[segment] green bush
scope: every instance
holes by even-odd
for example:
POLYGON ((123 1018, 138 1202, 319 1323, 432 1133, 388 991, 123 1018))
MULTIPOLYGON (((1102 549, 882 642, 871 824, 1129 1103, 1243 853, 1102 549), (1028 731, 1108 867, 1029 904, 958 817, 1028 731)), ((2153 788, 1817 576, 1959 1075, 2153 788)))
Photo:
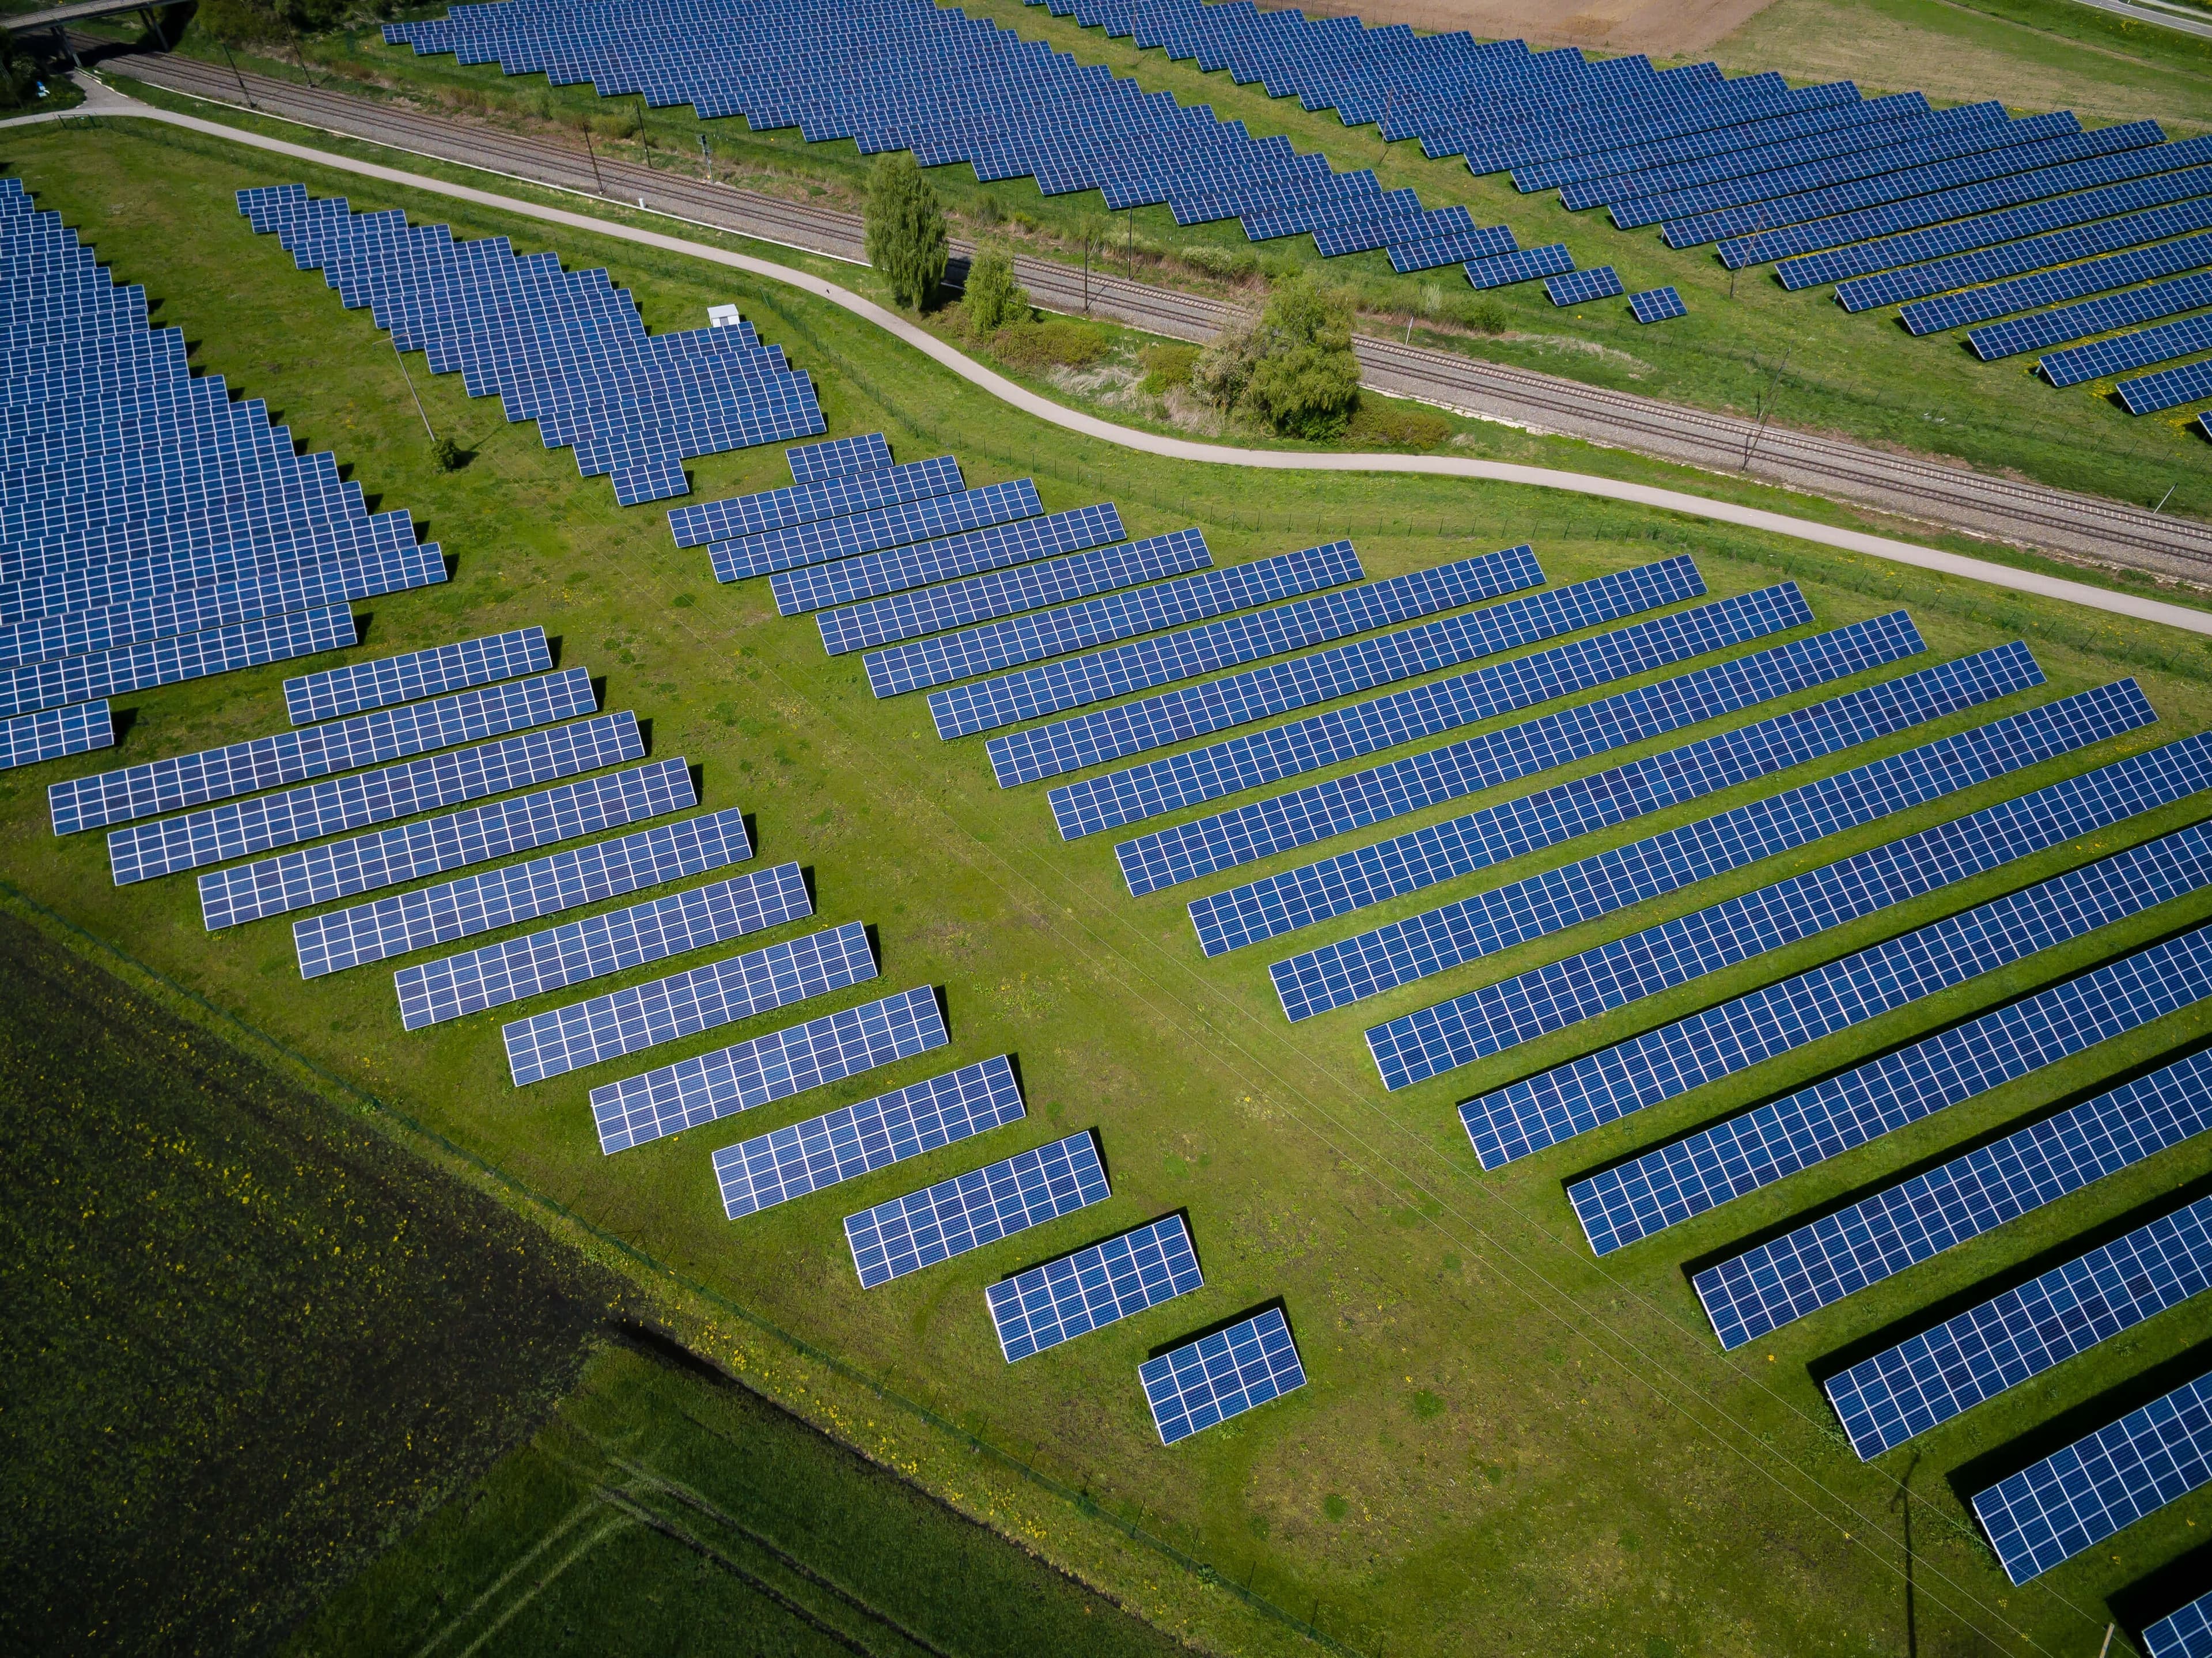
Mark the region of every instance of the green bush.
POLYGON ((1494 297, 1486 297, 1477 301, 1465 313, 1466 325, 1477 332, 1493 337, 1505 333, 1510 325, 1509 313, 1502 302, 1494 297))
POLYGON ((1332 440, 1342 434, 1358 402, 1359 365, 1351 346, 1352 306, 1346 295, 1322 288, 1309 276, 1280 283, 1270 300, 1255 333, 1259 348, 1242 401, 1251 411, 1283 434, 1316 440, 1332 440))
POLYGON ((1185 344, 1152 344, 1143 349, 1139 360, 1147 372, 1143 389, 1157 396, 1190 385, 1193 372, 1200 353, 1199 347, 1185 344))
POLYGON ((1382 403, 1363 398, 1344 431, 1346 444, 1358 449, 1432 450, 1444 444, 1451 435, 1450 422, 1437 412, 1417 406, 1382 403))
POLYGON ((1180 249, 1176 257, 1184 264, 1203 274, 1224 280, 1237 280, 1256 274, 1261 268, 1258 256, 1249 249, 1235 250, 1205 245, 1194 245, 1180 249))
POLYGON ((884 275, 896 305, 920 310, 933 298, 944 274, 949 255, 949 238, 941 203, 911 155, 902 152, 879 156, 871 174, 866 207, 866 254, 870 264, 884 275))
POLYGON ((1027 320, 1030 307, 1028 292, 1015 282, 1012 257, 1003 248, 988 247, 979 252, 970 266, 965 284, 963 309, 968 332, 978 340, 990 337, 1010 324, 1027 320))
POLYGON ((1107 342, 1098 331, 1068 319, 1054 318, 1039 321, 1017 323, 1000 329, 993 338, 993 349, 1002 361, 1017 367, 1036 368, 1054 366, 1080 367, 1097 361, 1106 354, 1107 342))

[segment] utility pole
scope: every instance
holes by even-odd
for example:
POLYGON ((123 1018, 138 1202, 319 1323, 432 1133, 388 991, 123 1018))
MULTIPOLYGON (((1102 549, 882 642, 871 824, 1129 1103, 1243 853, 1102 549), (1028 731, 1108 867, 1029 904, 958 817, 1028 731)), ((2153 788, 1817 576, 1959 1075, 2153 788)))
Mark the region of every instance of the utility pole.
POLYGON ((702 176, 707 182, 713 183, 710 153, 707 137, 703 131, 697 135, 702 168, 702 176))
POLYGON ((218 43, 222 45, 227 60, 234 71, 242 98, 250 110, 256 108, 227 43, 218 43))
POLYGON ((411 374, 408 369, 395 335, 391 337, 392 348, 410 394, 429 438, 434 446, 436 437, 412 381, 411 374))
POLYGON ((2170 485, 2168 490, 2163 495, 2156 506, 2153 509, 2153 515, 2156 515, 2162 512, 2164 507, 2177 486, 2170 485))
POLYGON ((1133 278, 1133 204, 1127 210, 1125 245, 1125 276, 1133 278))
POLYGON ((647 106, 641 91, 637 95, 640 112, 639 122, 639 137, 644 164, 649 170, 652 166, 649 132, 647 123, 647 106))
POLYGON ((1790 354, 1785 353, 1772 374, 1765 389, 1759 395, 1755 405, 1759 416, 1757 424, 1746 444, 1742 470, 1748 471, 1753 453, 1763 435, 1764 428, 1771 415, 1780 379, 1786 371, 1790 354))
POLYGON ((597 163, 595 151, 592 143, 590 129, 587 116, 582 131, 582 135, 593 173, 596 191, 602 196, 605 195, 604 182, 597 163))

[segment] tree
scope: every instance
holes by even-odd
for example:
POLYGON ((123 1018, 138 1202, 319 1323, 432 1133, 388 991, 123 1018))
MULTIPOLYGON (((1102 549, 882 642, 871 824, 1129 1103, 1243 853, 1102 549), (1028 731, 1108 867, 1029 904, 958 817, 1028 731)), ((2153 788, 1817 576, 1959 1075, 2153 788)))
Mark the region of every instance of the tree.
POLYGON ((1309 276, 1284 282, 1270 299, 1259 326, 1261 349, 1243 396, 1244 403, 1281 433, 1310 440, 1333 439, 1341 434, 1358 404, 1360 369, 1351 343, 1352 307, 1346 295, 1323 288, 1309 276))
POLYGON ((896 305, 918 310, 931 299, 943 276, 948 258, 949 238, 941 203, 911 155, 904 152, 879 156, 871 175, 866 209, 866 252, 869 263, 884 276, 896 305))
POLYGON ((994 246, 980 251, 971 264, 965 283, 964 305, 967 323, 971 334, 978 339, 988 337, 1009 323, 1025 319, 1030 305, 1028 292, 1015 282, 1012 259, 1006 250, 994 246))

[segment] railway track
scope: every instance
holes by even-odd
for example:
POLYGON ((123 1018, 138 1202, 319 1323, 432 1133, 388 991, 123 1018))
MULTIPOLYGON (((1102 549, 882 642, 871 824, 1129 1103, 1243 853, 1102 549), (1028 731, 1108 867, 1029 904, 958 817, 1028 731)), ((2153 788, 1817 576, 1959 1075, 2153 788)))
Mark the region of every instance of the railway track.
MULTIPOLYGON (((1784 487, 1970 536, 2212 585, 2212 525, 2123 503, 1602 388, 1377 337, 1360 336, 1354 343, 1371 388, 1522 427, 1784 487)), ((865 263, 859 216, 708 181, 672 161, 667 168, 596 155, 553 139, 510 132, 347 92, 227 70, 174 55, 116 51, 112 45, 76 36, 76 47, 106 70, 212 101, 253 110, 339 135, 515 179, 647 208, 687 222, 854 263, 865 263)), ((1220 301, 1044 260, 1017 258, 1017 276, 1044 309, 1093 314, 1170 337, 1202 342, 1218 331, 1234 309, 1220 301)), ((956 239, 954 258, 964 260, 973 247, 956 239)))

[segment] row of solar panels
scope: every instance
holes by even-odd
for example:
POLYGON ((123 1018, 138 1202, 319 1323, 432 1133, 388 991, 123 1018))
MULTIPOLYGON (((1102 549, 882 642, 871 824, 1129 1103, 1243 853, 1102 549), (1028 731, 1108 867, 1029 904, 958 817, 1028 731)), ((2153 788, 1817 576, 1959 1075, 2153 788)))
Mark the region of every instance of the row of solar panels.
MULTIPOLYGON (((866 660, 879 696, 930 686, 940 735, 951 738, 1126 695, 1077 738, 1030 739, 998 768, 1008 786, 1105 752, 1130 752, 1699 598, 1705 587, 1686 558, 1442 616, 1544 580, 1525 548, 1372 583, 1344 543, 1053 604, 1066 585, 1036 563, 1020 584, 973 577, 886 618, 817 616, 826 648, 897 635, 866 660), (1153 689, 1434 612, 1412 629, 1176 691, 1153 689)), ((2160 745, 1378 1028, 1369 1035, 1385 1085, 1398 1087, 2185 800, 2212 785, 2212 737, 2160 745)), ((1298 1019, 2148 728, 2157 716, 2131 680, 2040 704, 1278 964, 1273 975, 1288 1016, 1298 1019)), ((2212 841, 2200 826, 2158 838, 1467 1104, 1462 1116, 1480 1157, 1493 1167, 2212 884, 2212 841)), ((1191 903, 1202 949, 1224 951, 2012 696, 2045 683, 2027 647, 2015 643, 1919 670, 1191 903)), ((2212 928, 2142 950, 1796 1096, 1572 1185, 1570 1198, 1601 1254, 2212 995, 2212 928)), ((1628 691, 1146 835, 1117 848, 1132 892, 1139 895, 1922 654, 1926 647, 1902 611, 1764 647, 1628 691)), ((1691 607, 1067 788, 1054 806, 1070 839, 1811 623, 1812 611, 1791 584, 1691 607)), ((2014 1139, 2074 1151, 2111 1121, 2130 1125, 2126 1145, 1996 1212, 1983 1177, 2028 1157, 2009 1142, 1705 1271, 1696 1283, 1724 1345, 1735 1346, 2197 1132, 2208 1060, 2196 1056, 2014 1139), (1945 1227, 1931 1224, 1931 1190, 1951 1192, 1945 1227)), ((2207 1287, 2203 1224, 2179 1210, 1831 1381, 1829 1394, 1864 1455, 1881 1450, 2207 1287), (2020 1357, 2057 1307, 2068 1335, 2020 1357)), ((1977 1507, 2017 1577, 2055 1559, 2009 1481, 1977 1507)), ((713 510, 757 511, 757 496, 713 510)))
POLYGON ((445 581, 447 568, 436 544, 420 544, 405 511, 369 514, 358 484, 342 481, 330 453, 302 456, 259 401, 234 404, 222 379, 191 375, 180 330, 149 328, 143 288, 118 286, 55 213, 39 210, 17 179, 0 179, 0 255, 10 270, 7 315, 0 320, 4 453, 0 453, 0 769, 105 748, 115 741, 110 697, 354 645, 357 635, 349 602, 445 581))
POLYGON ((301 185, 240 190, 238 206, 258 232, 275 232, 301 270, 320 270, 349 307, 368 307, 398 349, 424 349, 433 373, 460 372, 471 396, 500 395, 508 420, 537 420, 546 447, 573 447, 581 476, 611 475, 618 504, 631 505, 688 494, 683 460, 824 430, 811 379, 789 367, 779 348, 762 345, 749 325, 734 317, 702 330, 648 335, 629 292, 613 288, 604 270, 563 272, 554 255, 516 256, 504 237, 458 243, 446 225, 410 226, 399 212, 355 214, 344 198, 311 199, 301 185))

